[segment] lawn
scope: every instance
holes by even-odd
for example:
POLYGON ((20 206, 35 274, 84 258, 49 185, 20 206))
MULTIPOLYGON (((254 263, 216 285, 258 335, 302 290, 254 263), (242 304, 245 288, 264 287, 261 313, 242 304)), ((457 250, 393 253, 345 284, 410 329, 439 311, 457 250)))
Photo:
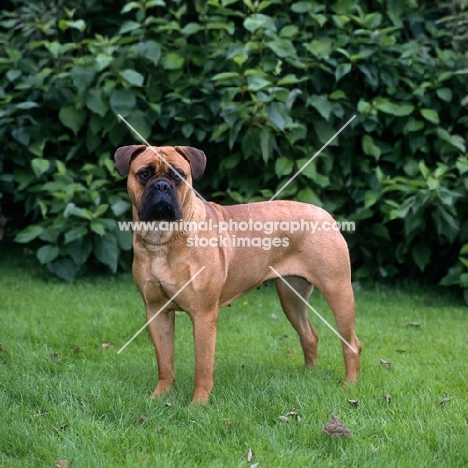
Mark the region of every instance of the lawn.
MULTIPOLYGON (((129 274, 116 277, 94 276, 69 285, 47 277, 32 258, 19 251, 3 245, 1 252, 0 298, 0 467, 53 467, 58 460, 68 460, 71 467, 246 467, 259 462, 259 468, 294 467, 468 467, 468 310, 459 298, 444 290, 417 286, 356 288, 357 332, 363 348, 360 382, 344 390, 341 385, 344 372, 340 341, 311 311, 310 315, 320 335, 318 368, 313 372, 304 370, 297 336, 281 311, 273 285, 253 291, 221 311, 216 359, 215 389, 209 406, 189 408, 193 382, 193 346, 191 322, 184 313, 176 316, 176 385, 172 394, 155 403, 148 398, 156 382, 155 356, 148 332, 141 333, 120 355, 116 351, 144 324, 144 307, 129 274), (331 438, 322 430, 332 411, 353 432, 350 438, 331 438), (291 417, 285 422, 277 419, 294 407, 301 420, 291 417), (381 364, 380 359, 393 363, 392 370, 381 364), (360 400, 355 408, 347 400, 360 400), (391 394, 391 402, 384 400, 384 394, 391 394), (421 326, 410 326, 407 322, 418 322, 421 326), (255 453, 248 463, 249 449, 255 453)), ((317 290, 310 303, 333 324, 332 314, 317 290)))

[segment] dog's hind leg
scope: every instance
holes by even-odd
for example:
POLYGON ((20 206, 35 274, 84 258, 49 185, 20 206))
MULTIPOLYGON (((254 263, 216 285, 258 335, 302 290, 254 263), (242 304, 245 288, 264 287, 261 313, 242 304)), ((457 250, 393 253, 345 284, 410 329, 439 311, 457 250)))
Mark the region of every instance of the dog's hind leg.
POLYGON ((348 343, 342 342, 343 351, 345 366, 345 383, 357 380, 359 374, 361 346, 355 332, 355 316, 354 295, 350 281, 344 282, 342 281, 333 283, 319 289, 327 301, 334 314, 337 326, 337 330, 341 336, 348 343))
POLYGON ((310 368, 315 368, 317 361, 318 349, 317 351, 318 335, 309 318, 306 304, 284 283, 283 278, 307 303, 313 290, 313 285, 308 282, 305 278, 293 276, 286 276, 288 277, 278 278, 275 281, 282 308, 285 314, 298 334, 304 355, 305 365, 310 368))

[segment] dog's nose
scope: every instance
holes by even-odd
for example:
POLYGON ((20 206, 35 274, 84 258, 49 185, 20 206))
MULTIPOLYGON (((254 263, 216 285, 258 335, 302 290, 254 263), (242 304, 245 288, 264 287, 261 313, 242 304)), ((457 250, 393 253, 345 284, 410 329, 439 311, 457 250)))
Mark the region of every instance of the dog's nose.
POLYGON ((161 181, 158 181, 154 184, 155 190, 162 192, 169 191, 171 188, 170 184, 167 182, 163 180, 159 180, 161 181))

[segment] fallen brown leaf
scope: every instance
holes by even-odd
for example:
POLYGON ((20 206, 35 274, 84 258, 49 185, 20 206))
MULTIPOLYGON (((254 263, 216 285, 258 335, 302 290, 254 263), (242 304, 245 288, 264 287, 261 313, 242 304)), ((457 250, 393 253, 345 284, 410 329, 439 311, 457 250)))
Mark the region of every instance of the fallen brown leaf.
POLYGON ((295 417, 298 422, 302 421, 300 416, 296 411, 296 410, 295 406, 293 406, 291 411, 283 415, 278 416, 278 420, 283 422, 287 422, 291 417, 295 417))
POLYGON ((387 368, 387 369, 392 370, 393 366, 393 363, 392 362, 388 362, 383 359, 380 359, 380 361, 381 365, 382 365, 387 368))
POLYGON ((407 326, 420 327, 421 325, 421 323, 419 322, 407 322, 406 325, 407 326))
POLYGON ((324 432, 331 437, 350 437, 352 434, 349 428, 339 422, 339 418, 332 413, 330 415, 330 422, 323 427, 324 432))
POLYGON ((65 459, 61 460, 56 460, 54 466, 57 468, 65 468, 69 466, 70 465, 70 461, 65 459))
POLYGON ((104 343, 100 346, 103 348, 114 348, 114 345, 110 343, 104 343))

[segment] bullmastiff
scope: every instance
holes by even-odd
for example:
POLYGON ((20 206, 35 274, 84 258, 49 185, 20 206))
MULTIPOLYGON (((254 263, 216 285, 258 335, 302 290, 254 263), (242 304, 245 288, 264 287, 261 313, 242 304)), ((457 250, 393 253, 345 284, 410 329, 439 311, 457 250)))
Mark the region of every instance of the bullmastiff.
POLYGON ((152 395, 153 399, 171 390, 174 383, 174 339, 175 311, 185 311, 192 321, 195 346, 195 367, 193 403, 207 403, 213 387, 216 329, 220 307, 227 306, 247 291, 274 277, 282 309, 299 336, 306 367, 316 367, 318 335, 309 318, 306 304, 315 285, 324 295, 335 317, 338 332, 341 336, 345 367, 345 383, 358 380, 361 347, 355 332, 355 315, 349 254, 346 242, 339 231, 319 228, 313 233, 304 229, 306 222, 330 225, 334 220, 325 210, 312 205, 290 201, 261 202, 228 206, 202 201, 192 190, 192 181, 200 178, 205 171, 206 157, 203 151, 187 146, 165 147, 147 147, 139 144, 118 148, 114 156, 117 169, 121 176, 128 176, 127 185, 133 212, 133 221, 151 223, 144 228, 137 228, 134 233, 133 277, 144 301, 149 330, 156 352, 158 368, 158 382, 152 395), (287 227, 300 221, 303 229, 293 232, 287 227), (264 231, 256 229, 263 224, 269 228, 264 231), (169 222, 178 229, 168 229, 169 222))

